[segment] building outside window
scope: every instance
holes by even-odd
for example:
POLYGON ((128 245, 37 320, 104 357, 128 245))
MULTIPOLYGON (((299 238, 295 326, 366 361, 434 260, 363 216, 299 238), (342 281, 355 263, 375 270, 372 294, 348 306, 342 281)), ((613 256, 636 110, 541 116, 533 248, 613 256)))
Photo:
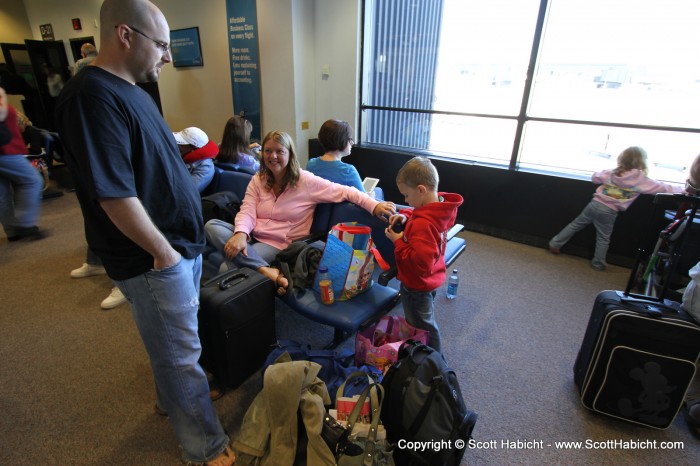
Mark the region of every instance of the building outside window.
POLYGON ((593 171, 614 167, 617 155, 628 145, 644 146, 650 157, 649 175, 656 179, 683 182, 692 159, 700 152, 700 57, 700 1, 687 0, 492 0, 488 2, 472 0, 364 0, 361 142, 394 146, 447 158, 585 178, 593 171))

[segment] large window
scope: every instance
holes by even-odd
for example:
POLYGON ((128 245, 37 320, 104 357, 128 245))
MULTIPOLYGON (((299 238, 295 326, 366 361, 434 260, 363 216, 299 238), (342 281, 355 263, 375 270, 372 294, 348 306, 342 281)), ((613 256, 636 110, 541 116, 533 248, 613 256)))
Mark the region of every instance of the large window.
POLYGON ((644 146, 650 157, 650 177, 671 181, 684 181, 688 166, 700 149, 700 27, 700 2, 694 0, 532 0, 365 0, 361 141, 403 147, 445 157, 585 177, 593 171, 614 166, 617 155, 628 145, 644 146))

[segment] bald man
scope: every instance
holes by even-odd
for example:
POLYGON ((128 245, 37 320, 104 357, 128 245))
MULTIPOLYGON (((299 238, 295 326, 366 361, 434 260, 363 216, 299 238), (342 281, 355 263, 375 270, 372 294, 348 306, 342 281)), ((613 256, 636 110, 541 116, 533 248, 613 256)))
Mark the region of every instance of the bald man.
POLYGON ((197 319, 202 250, 205 244, 199 195, 182 160, 173 135, 150 96, 135 83, 157 81, 163 67, 171 62, 169 26, 162 12, 151 2, 144 0, 105 0, 100 11, 100 52, 93 62, 67 83, 57 102, 57 119, 65 148, 65 159, 75 181, 77 194, 85 220, 85 231, 88 245, 101 260, 108 275, 131 303, 132 313, 151 362, 157 393, 157 407, 166 411, 188 463, 224 466, 234 464, 235 458, 210 399, 206 375, 198 363, 201 350, 197 319))
POLYGON ((90 43, 86 43, 81 46, 81 59, 77 60, 73 68, 72 73, 74 77, 80 70, 94 61, 94 60, 97 55, 97 51, 96 46, 90 43))

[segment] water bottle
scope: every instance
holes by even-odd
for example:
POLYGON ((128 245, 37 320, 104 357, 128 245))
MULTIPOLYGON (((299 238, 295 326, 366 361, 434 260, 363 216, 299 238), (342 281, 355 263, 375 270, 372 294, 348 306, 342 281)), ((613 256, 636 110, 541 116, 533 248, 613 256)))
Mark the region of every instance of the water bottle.
POLYGON ((454 269, 451 275, 448 280, 447 293, 447 299, 453 299, 456 297, 459 283, 458 270, 454 269))
POLYGON ((319 267, 319 285, 322 303, 329 305, 334 303, 334 294, 331 279, 326 266, 319 267))

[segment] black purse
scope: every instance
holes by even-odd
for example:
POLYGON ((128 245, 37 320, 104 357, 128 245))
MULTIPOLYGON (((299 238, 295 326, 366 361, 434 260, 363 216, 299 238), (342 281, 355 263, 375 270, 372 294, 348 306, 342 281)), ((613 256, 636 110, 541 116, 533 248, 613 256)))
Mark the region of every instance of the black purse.
POLYGON ((323 421, 321 436, 334 455, 337 460, 341 455, 352 456, 356 456, 364 453, 360 447, 349 441, 349 437, 350 431, 344 426, 339 423, 330 415, 326 414, 323 421))

